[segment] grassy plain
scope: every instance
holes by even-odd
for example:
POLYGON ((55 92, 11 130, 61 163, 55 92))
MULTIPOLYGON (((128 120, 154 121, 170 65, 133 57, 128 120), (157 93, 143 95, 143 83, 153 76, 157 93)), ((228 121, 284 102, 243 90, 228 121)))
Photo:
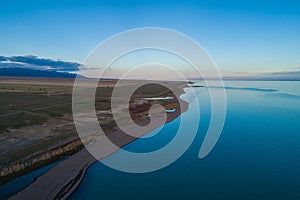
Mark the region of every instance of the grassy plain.
MULTIPOLYGON (((78 138, 73 121, 72 112, 72 94, 74 79, 36 78, 4 77, 0 77, 0 174, 0 184, 5 182, 12 177, 42 166, 46 163, 62 158, 66 155, 75 153, 83 147, 78 143, 78 138)), ((146 119, 148 114, 148 110, 153 103, 158 103, 164 106, 168 109, 174 108, 178 108, 178 103, 176 99, 170 100, 161 100, 149 101, 141 99, 148 97, 156 97, 175 96, 170 90, 158 84, 154 84, 150 83, 140 88, 133 94, 128 108, 128 102, 123 102, 120 95, 120 109, 126 109, 130 109, 132 119, 136 122, 142 121, 146 119)), ((115 80, 101 80, 98 85, 97 91, 95 97, 95 107, 97 112, 97 116, 100 124, 107 134, 113 131, 115 124, 111 111, 111 103, 110 98, 116 82, 115 80)), ((170 87, 175 90, 180 90, 185 83, 181 82, 170 82, 170 87)), ((126 87, 129 85, 138 83, 138 81, 129 80, 117 87, 126 87)))

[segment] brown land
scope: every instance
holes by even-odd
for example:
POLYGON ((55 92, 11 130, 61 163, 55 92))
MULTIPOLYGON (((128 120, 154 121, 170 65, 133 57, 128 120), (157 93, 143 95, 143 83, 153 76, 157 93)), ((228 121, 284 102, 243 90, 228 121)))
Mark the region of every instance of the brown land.
MULTIPOLYGON (((12 78, 0 77, 0 118, 1 122, 0 133, 0 146, 1 150, 0 159, 0 179, 2 183, 68 155, 75 154, 59 164, 40 177, 32 184, 24 190, 14 196, 13 199, 31 199, 39 194, 41 199, 53 199, 67 197, 78 185, 86 170, 95 160, 83 146, 76 133, 71 112, 71 97, 72 93, 73 79, 12 78)), ((148 84, 135 92, 130 102, 130 106, 120 104, 120 110, 125 109, 129 109, 133 120, 137 123, 142 125, 149 123, 149 108, 154 104, 159 104, 168 109, 176 108, 175 112, 167 114, 167 121, 171 121, 187 109, 187 104, 182 102, 184 106, 180 108, 177 99, 167 100, 160 100, 150 101, 141 99, 147 97, 158 97, 175 96, 169 90, 161 86, 153 84, 148 84)), ((116 81, 112 80, 99 81, 98 89, 95 97, 97 116, 101 126, 105 130, 105 134, 116 144, 121 147, 136 139, 135 137, 129 136, 116 127, 110 109, 110 97, 116 81)), ((167 85, 179 94, 183 93, 182 89, 186 84, 182 82, 171 82, 167 85)), ((119 149, 106 148, 101 156, 106 157, 119 149)), ((138 81, 129 81, 118 87, 125 87, 130 84, 136 84, 138 81)), ((140 133, 140 137, 157 127, 151 127, 140 133)))

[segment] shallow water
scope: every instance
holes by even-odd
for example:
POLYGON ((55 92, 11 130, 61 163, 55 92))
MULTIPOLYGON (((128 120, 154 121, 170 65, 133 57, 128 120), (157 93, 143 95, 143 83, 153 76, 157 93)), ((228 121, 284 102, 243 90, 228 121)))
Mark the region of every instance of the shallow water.
POLYGON ((58 161, 53 163, 29 173, 13 180, 1 186, 0 187, 0 199, 6 199, 16 193, 20 191, 34 181, 34 178, 39 176, 43 174, 60 162, 61 161, 58 161))
MULTIPOLYGON (((183 95, 190 103, 189 110, 182 115, 188 115, 195 111, 195 100, 188 99, 189 90, 195 89, 200 103, 201 112, 200 127, 193 143, 181 158, 169 166, 161 170, 143 174, 135 174, 120 172, 109 168, 99 162, 91 166, 79 188, 74 192, 70 199, 198 199, 300 199, 300 122, 300 82, 287 82, 227 81, 225 85, 227 97, 227 116, 222 134, 217 144, 210 154, 203 159, 198 159, 198 152, 209 124, 210 114, 210 99, 206 88, 186 88, 187 94, 183 95)), ((139 139, 127 145, 124 149, 136 152, 147 152, 156 150, 167 144, 175 135, 180 122, 180 117, 165 125, 161 132, 151 137, 139 139)), ((220 88, 212 86, 211 90, 220 90, 220 88)))
POLYGON ((167 97, 155 97, 145 98, 141 98, 144 100, 167 100, 172 99, 174 98, 169 96, 167 97))
MULTIPOLYGON (((196 108, 195 99, 189 99, 191 90, 195 89, 200 104, 201 118, 197 135, 192 145, 184 155, 171 165, 161 170, 144 174, 132 174, 116 171, 100 163, 96 163, 89 168, 85 177, 79 188, 74 193, 69 199, 201 199, 300 199, 300 125, 299 121, 300 115, 300 82, 287 82, 227 81, 225 85, 227 97, 227 116, 222 134, 217 144, 211 153, 203 159, 198 159, 198 152, 209 124, 210 114, 210 99, 206 88, 187 88, 186 93, 181 97, 189 102, 189 110, 182 115, 192 116, 196 108)), ((126 150, 137 152, 147 152, 156 150, 164 146, 173 139, 179 126, 181 117, 165 125, 160 132, 154 131, 126 146, 126 150)), ((55 165, 54 163, 8 183, 0 188, 0 199, 4 199, 32 182, 35 177, 43 173, 55 165)), ((211 87, 212 91, 223 89, 218 87, 211 87)), ((118 155, 114 153, 108 160, 118 155)))

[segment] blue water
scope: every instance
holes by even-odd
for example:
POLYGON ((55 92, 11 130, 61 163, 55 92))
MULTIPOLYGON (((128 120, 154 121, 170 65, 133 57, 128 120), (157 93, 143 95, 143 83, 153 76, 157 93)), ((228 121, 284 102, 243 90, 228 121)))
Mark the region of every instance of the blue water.
MULTIPOLYGON (((200 104, 201 116, 198 133, 192 145, 184 155, 171 165, 161 170, 144 174, 133 174, 121 172, 111 169, 99 162, 91 166, 79 188, 71 195, 70 200, 84 199, 204 199, 300 199, 300 82, 285 82, 230 81, 225 82, 227 98, 227 116, 222 134, 217 144, 211 153, 203 159, 198 158, 199 150, 209 124, 210 114, 210 99, 206 88, 186 88, 186 94, 181 97, 189 102, 189 110, 181 116, 191 116, 196 108, 195 99, 189 99, 189 93, 194 89, 200 104)), ((147 152, 156 150, 164 146, 174 138, 180 122, 180 117, 165 125, 158 135, 154 131, 144 138, 135 141, 127 145, 124 149, 136 152, 147 152)), ((34 178, 48 170, 52 165, 46 167, 19 178, 0 187, 0 199, 9 196, 32 182, 34 178)), ((220 90, 220 87, 212 87, 211 90, 220 90)))
MULTIPOLYGON (((227 116, 222 134, 217 144, 211 153, 203 159, 198 159, 198 152, 209 124, 210 110, 210 102, 207 88, 192 88, 196 91, 200 102, 201 114, 200 126, 197 136, 188 151, 179 159, 171 165, 161 170, 144 174, 135 174, 120 172, 109 168, 99 162, 91 166, 79 188, 74 192, 70 199, 74 200, 79 199, 300 199, 300 82, 247 82, 227 81, 226 85, 227 101, 227 116)), ((127 151, 143 152, 151 151, 161 148, 173 138, 179 125, 180 117, 166 125, 159 134, 147 139, 139 139, 126 146, 127 151)), ((189 100, 189 110, 182 115, 187 115, 195 109, 195 101, 189 100)), ((188 88, 183 98, 193 89, 188 88)), ((213 90, 221 89, 213 86, 213 90)))
POLYGON ((58 161, 51 164, 36 170, 32 172, 15 179, 5 184, 0 186, 0 199, 6 199, 16 193, 20 191, 34 181, 34 178, 39 176, 41 175, 59 163, 59 161, 58 161))

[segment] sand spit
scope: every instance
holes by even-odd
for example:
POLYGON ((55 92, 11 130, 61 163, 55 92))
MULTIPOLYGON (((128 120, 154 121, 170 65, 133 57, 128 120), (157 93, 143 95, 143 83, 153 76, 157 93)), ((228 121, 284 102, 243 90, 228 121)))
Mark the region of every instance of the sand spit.
MULTIPOLYGON (((57 199, 65 199, 69 197, 76 189, 80 184, 88 167, 92 165, 96 160, 89 152, 87 149, 83 149, 69 158, 63 161, 42 175, 36 178, 34 182, 25 188, 21 191, 9 198, 11 200, 27 200, 38 199, 42 200, 57 199)), ((115 129, 117 130, 109 135, 109 139, 115 144, 120 147, 121 147, 137 139, 136 137, 130 136, 123 132, 119 129, 115 129)), ((180 116, 180 114, 186 111, 188 107, 188 103, 180 99, 182 107, 171 113, 167 113, 167 122, 169 122, 180 116)), ((104 158, 112 154, 118 150, 118 148, 112 148, 110 145, 104 146, 101 143, 103 151, 101 154, 101 158, 104 158)), ((147 129, 140 133, 140 137, 146 134, 159 126, 158 124, 156 127, 151 127, 147 129)), ((142 123, 148 123, 147 121, 143 121, 142 123)))

